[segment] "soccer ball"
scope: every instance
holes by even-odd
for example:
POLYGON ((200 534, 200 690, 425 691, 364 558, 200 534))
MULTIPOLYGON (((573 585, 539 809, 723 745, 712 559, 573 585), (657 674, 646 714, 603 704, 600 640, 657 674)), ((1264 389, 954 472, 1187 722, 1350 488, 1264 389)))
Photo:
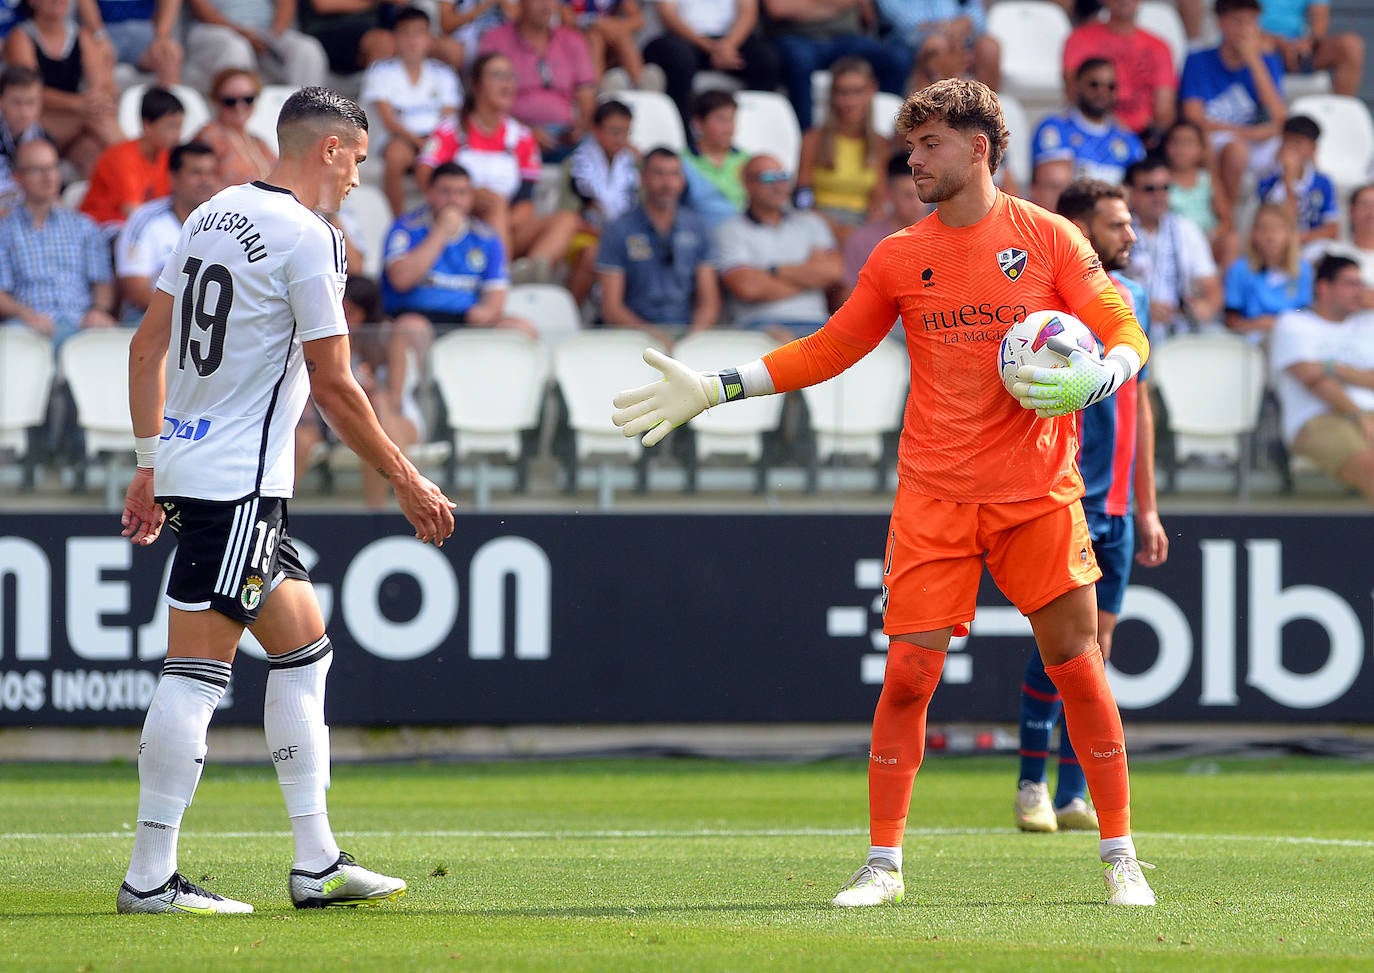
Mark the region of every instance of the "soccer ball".
POLYGON ((1096 337, 1079 319, 1065 312, 1054 310, 1034 311, 1021 321, 1013 325, 1001 342, 998 365, 1003 384, 1010 388, 1018 368, 1024 365, 1052 367, 1068 364, 1066 358, 1048 346, 1048 340, 1060 334, 1095 358, 1100 357, 1096 337))

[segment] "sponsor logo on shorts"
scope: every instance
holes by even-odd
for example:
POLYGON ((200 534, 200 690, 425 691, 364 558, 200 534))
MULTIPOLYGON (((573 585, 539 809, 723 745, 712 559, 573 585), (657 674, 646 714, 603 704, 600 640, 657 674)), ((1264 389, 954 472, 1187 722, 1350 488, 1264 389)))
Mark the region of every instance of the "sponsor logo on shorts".
POLYGON ((889 599, 889 591, 888 586, 884 584, 881 591, 881 615, 885 618, 888 607, 889 599))
POLYGON ((1087 548, 1081 548, 1079 557, 1081 562, 1086 564, 1089 560, 1089 554, 1087 548))
POLYGON ((179 439, 193 441, 200 441, 209 433, 211 426, 211 420, 206 418, 200 418, 180 420, 164 415, 163 430, 160 436, 161 440, 179 439))
POLYGON ((240 593, 239 600, 245 610, 252 611, 257 609, 261 602, 264 590, 264 583, 262 578, 256 575, 251 575, 245 579, 240 593))

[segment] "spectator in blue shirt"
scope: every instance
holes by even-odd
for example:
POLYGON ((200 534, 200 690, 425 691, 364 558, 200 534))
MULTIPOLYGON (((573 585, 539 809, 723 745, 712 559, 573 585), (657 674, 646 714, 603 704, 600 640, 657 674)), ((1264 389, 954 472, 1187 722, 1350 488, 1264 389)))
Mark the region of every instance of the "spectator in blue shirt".
POLYGON ((709 231, 701 216, 679 204, 686 184, 681 158, 668 148, 655 148, 646 155, 641 176, 643 202, 611 223, 603 234, 596 268, 601 298, 601 320, 609 325, 637 329, 651 334, 666 345, 671 343, 661 326, 688 326, 694 331, 714 326, 720 316, 721 299, 709 231))
POLYGON ((1239 199, 1242 180, 1247 170, 1262 171, 1272 163, 1277 152, 1279 130, 1287 114, 1282 92, 1283 63, 1278 53, 1264 51, 1264 38, 1259 26, 1260 0, 1216 0, 1215 11, 1222 42, 1216 47, 1192 52, 1185 62, 1179 88, 1181 116, 1200 125, 1207 134, 1223 187, 1231 199, 1239 199))
POLYGON ((1275 203, 1284 206, 1297 227, 1303 245, 1321 239, 1335 239, 1339 232, 1339 209, 1334 186, 1330 178, 1315 168, 1317 143, 1322 130, 1310 116, 1292 116, 1284 122, 1277 162, 1259 181, 1257 191, 1260 203, 1275 203))
POLYGON ((1115 185, 1122 184, 1127 166, 1146 155, 1140 138, 1116 120, 1117 90, 1117 73, 1113 62, 1103 58, 1089 58, 1083 62, 1075 73, 1076 105, 1044 119, 1036 129, 1032 142, 1032 201, 1048 209, 1055 210, 1061 190, 1076 178, 1096 179, 1115 185))
POLYGON ((55 146, 44 138, 22 143, 15 152, 14 170, 24 201, 0 219, 0 319, 24 325, 52 339, 55 348, 82 329, 115 327, 115 292, 109 247, 93 220, 62 205, 58 154, 55 146))
POLYGON ((529 322, 503 314, 508 282, 505 255, 500 239, 490 228, 471 218, 474 191, 469 171, 451 161, 437 166, 425 193, 426 205, 398 219, 389 231, 384 248, 383 303, 385 313, 396 316, 401 330, 432 329, 438 333, 456 326, 509 327, 536 334, 529 322))
POLYGON ((1331 32, 1331 4, 1326 0, 1266 0, 1260 19, 1260 25, 1284 59, 1285 67, 1289 73, 1310 74, 1319 71, 1330 71, 1333 93, 1354 96, 1359 96, 1364 63, 1365 44, 1360 35, 1352 32, 1331 32))
POLYGON ((1311 265, 1301 258, 1297 229, 1288 210, 1279 204, 1265 204, 1257 210, 1250 230, 1246 255, 1232 263, 1226 273, 1224 291, 1225 323, 1230 330, 1252 336, 1256 341, 1266 338, 1281 312, 1309 307, 1313 299, 1313 273, 1311 265))

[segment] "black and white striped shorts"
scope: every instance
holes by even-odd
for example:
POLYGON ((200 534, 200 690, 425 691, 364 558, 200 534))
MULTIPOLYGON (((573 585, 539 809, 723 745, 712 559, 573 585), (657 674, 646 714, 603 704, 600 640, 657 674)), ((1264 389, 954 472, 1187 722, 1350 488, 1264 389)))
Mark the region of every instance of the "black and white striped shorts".
POLYGON ((253 497, 230 503, 165 498, 161 502, 167 514, 167 524, 177 537, 177 549, 169 575, 166 598, 170 606, 187 611, 213 610, 249 625, 254 624, 268 595, 285 577, 309 581, 309 576, 287 532, 286 502, 283 498, 253 497))

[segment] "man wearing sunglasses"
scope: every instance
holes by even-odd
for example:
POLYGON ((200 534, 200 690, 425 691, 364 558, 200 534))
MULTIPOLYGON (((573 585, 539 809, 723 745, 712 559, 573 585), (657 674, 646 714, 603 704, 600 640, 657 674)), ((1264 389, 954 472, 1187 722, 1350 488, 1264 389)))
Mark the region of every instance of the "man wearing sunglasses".
POLYGON ((842 281, 844 262, 828 225, 815 213, 791 209, 792 177, 773 156, 761 155, 749 159, 742 172, 748 203, 744 213, 721 224, 714 233, 722 285, 727 297, 727 319, 734 325, 763 330, 784 341, 815 332, 828 318, 826 290, 842 281))
POLYGON ((1111 62, 1102 58, 1089 58, 1075 72, 1076 104, 1044 119, 1036 129, 1032 142, 1032 201, 1048 209, 1055 210, 1060 193, 1074 178, 1096 179, 1115 185, 1121 184, 1127 166, 1145 155, 1144 146, 1136 135, 1116 119, 1118 74, 1111 62))
POLYGON ((1162 157, 1149 156, 1127 168, 1126 179, 1136 240, 1126 274, 1146 287, 1150 302, 1151 338, 1157 345, 1176 333, 1219 329, 1222 304, 1222 285, 1211 249, 1204 233, 1189 219, 1169 210, 1170 171, 1162 157))

